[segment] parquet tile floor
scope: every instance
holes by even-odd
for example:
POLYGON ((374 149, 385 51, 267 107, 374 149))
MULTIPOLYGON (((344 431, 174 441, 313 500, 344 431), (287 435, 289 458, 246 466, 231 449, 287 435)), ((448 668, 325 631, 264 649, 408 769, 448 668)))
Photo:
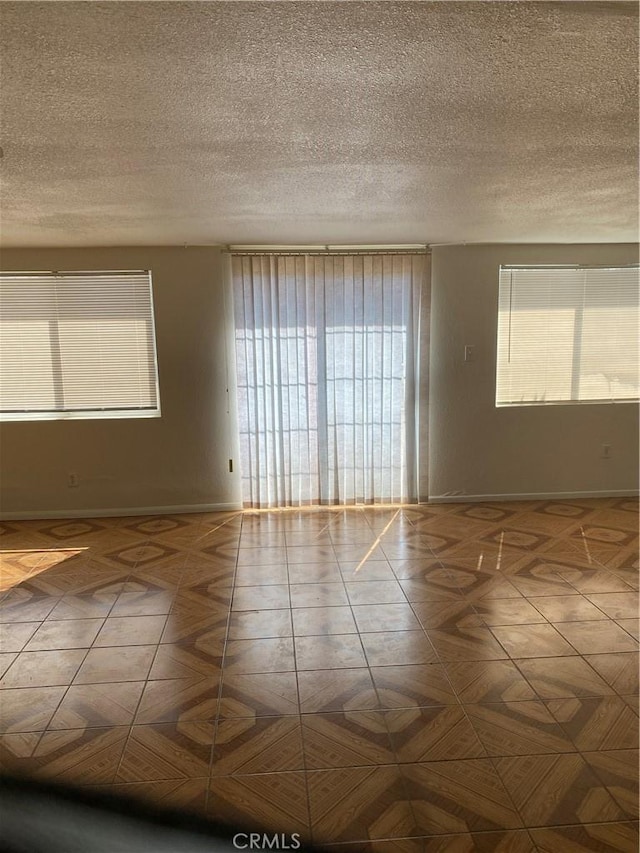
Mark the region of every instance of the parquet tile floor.
POLYGON ((636 851, 638 842, 638 501, 631 498, 216 513, 175 516, 3 522, 0 528, 0 754, 4 770, 110 791, 242 824, 291 833, 338 850, 407 853, 636 851))

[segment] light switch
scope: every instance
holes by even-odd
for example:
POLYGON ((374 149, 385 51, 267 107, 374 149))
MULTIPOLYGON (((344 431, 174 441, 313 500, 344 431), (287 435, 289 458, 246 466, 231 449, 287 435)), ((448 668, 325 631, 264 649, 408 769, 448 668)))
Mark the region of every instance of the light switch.
POLYGON ((470 345, 466 345, 464 349, 464 358, 465 362, 469 362, 474 360, 474 346, 470 345))

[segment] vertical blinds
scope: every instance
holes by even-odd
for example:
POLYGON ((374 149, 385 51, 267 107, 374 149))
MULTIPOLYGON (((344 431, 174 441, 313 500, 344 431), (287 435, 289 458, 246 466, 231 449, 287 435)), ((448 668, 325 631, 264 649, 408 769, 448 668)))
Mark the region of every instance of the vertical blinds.
POLYGON ((639 318, 638 265, 618 267, 500 267, 496 406, 572 402, 637 400, 640 395, 638 352, 639 318))
POLYGON ((415 500, 418 491, 420 307, 425 271, 425 257, 418 255, 233 256, 238 392, 242 477, 245 506, 260 507, 393 502, 415 500))
POLYGON ((148 271, 123 272, 4 273, 0 275, 0 417, 4 420, 25 420, 56 417, 151 416, 160 414, 151 277, 148 271))

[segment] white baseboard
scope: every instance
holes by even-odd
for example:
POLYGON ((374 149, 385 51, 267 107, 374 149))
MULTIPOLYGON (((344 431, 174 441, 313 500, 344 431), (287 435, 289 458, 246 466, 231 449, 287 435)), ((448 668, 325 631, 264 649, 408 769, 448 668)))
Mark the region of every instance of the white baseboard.
POLYGON ((242 502, 232 502, 230 503, 161 506, 91 509, 36 510, 30 511, 6 512, 0 513, 0 520, 30 520, 49 519, 115 517, 186 514, 243 510, 242 502))
POLYGON ((584 491, 562 492, 526 493, 486 494, 479 495, 459 494, 430 495, 427 503, 484 502, 538 500, 563 500, 620 497, 638 497, 638 490, 615 490, 613 491, 584 491))
MULTIPOLYGON (((0 520, 76 519, 81 518, 117 517, 157 515, 192 514, 211 512, 238 511, 245 509, 240 501, 228 503, 112 508, 46 510, 37 510, 0 513, 0 520)), ((557 492, 541 493, 515 493, 476 495, 457 494, 429 496, 427 500, 421 499, 418 505, 446 503, 453 503, 540 500, 561 500, 618 497, 637 497, 639 493, 635 490, 557 492)))

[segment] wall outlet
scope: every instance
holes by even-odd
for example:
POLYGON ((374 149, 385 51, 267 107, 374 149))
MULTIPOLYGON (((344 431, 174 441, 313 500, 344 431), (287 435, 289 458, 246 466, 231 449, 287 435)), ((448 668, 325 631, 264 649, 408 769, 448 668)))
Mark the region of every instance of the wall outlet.
POLYGON ((67 484, 69 488, 74 488, 79 486, 79 479, 77 474, 73 473, 68 473, 68 480, 67 484))
POLYGON ((464 350, 464 361, 469 362, 474 360, 474 346, 470 345, 465 345, 464 350))
POLYGON ((606 459, 612 458, 611 457, 611 445, 609 444, 603 444, 601 447, 601 458, 606 459))

